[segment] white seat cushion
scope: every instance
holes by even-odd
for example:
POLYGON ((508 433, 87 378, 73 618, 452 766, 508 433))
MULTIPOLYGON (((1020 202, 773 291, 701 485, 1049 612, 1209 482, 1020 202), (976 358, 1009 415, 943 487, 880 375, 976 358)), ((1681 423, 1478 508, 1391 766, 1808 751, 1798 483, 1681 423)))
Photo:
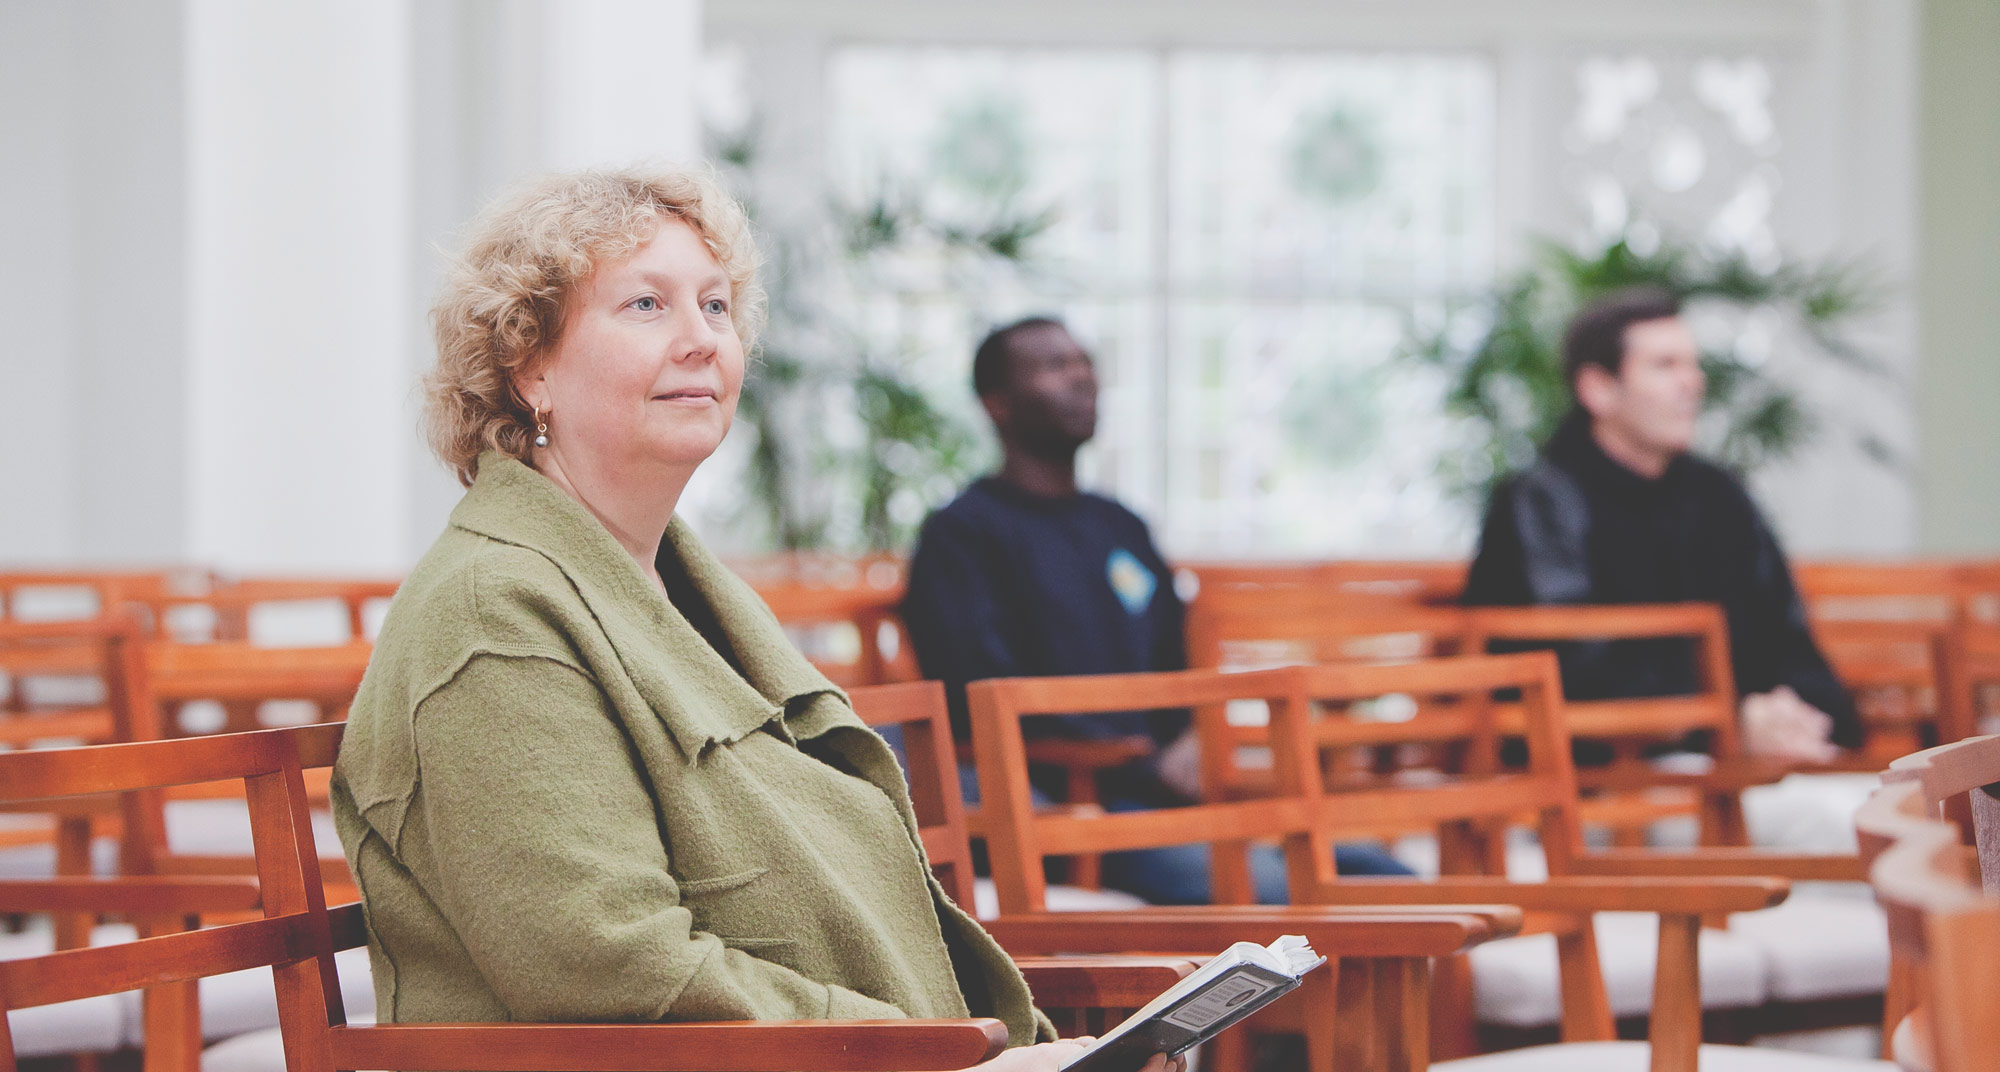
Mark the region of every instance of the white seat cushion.
MULTIPOLYGON (((1559 1021, 1560 1001, 1556 938, 1544 934, 1514 937, 1480 945, 1470 951, 1477 1017, 1481 1022, 1520 1027, 1549 1025, 1559 1021)), ((1613 1013, 1620 1016, 1642 1015, 1650 1010, 1657 953, 1658 917, 1645 913, 1607 912, 1596 915, 1599 956, 1613 1013)), ((1751 942, 1728 931, 1702 930, 1698 954, 1704 1008, 1740 1008, 1760 1005, 1767 999, 1767 969, 1762 952, 1751 942)))
MULTIPOLYGON (((1049 885, 1046 892, 1046 904, 1049 911, 1056 912, 1080 911, 1119 911, 1146 906, 1147 902, 1135 895, 1123 891, 1102 889, 1088 889, 1059 885, 1049 885)), ((980 878, 975 881, 975 903, 973 907, 976 918, 989 920, 999 917, 997 893, 991 879, 980 878)))
MULTIPOLYGON (((1440 1072, 1649 1072, 1651 1047, 1643 1042, 1593 1042, 1539 1046, 1431 1064, 1431 1069, 1440 1072)), ((1888 1062, 1827 1057, 1769 1048, 1707 1045, 1701 1046, 1697 1063, 1701 1072, 1897 1072, 1897 1066, 1888 1062)))
MULTIPOLYGON (((46 1057, 85 1052, 109 1052, 120 1048, 140 1023, 140 1007, 137 994, 123 993, 96 996, 59 1004, 12 1010, 7 1013, 17 1057, 46 1057)), ((44 917, 20 933, 0 934, 0 960, 46 955, 54 950, 53 933, 44 917)), ((92 945, 103 945, 132 940, 134 932, 127 926, 100 926, 93 931, 92 945)))
MULTIPOLYGON (((253 855, 253 845, 246 801, 239 798, 173 800, 167 803, 165 817, 169 848, 173 853, 195 855, 253 855)), ((321 857, 339 856, 341 844, 329 812, 317 808, 312 814, 315 848, 321 857)))
POLYGON ((1831 895, 1795 897, 1774 908, 1731 916, 1728 932, 1758 948, 1765 962, 1770 998, 1781 1001, 1799 1002, 1882 993, 1887 983, 1889 954, 1886 917, 1880 907, 1870 901, 1831 895))
POLYGON ((8 1027, 12 1034, 16 1056, 20 1058, 50 1057, 76 1053, 113 1051, 119 1049, 139 1018, 137 1003, 129 993, 91 997, 59 1004, 12 1010, 6 1014, 8 1027))
POLYGON ((1870 793, 1881 784, 1879 776, 1872 774, 1789 775, 1779 782, 1746 790, 1742 797, 1745 820, 1753 846, 1799 852, 1852 853, 1858 850, 1853 817, 1870 793))

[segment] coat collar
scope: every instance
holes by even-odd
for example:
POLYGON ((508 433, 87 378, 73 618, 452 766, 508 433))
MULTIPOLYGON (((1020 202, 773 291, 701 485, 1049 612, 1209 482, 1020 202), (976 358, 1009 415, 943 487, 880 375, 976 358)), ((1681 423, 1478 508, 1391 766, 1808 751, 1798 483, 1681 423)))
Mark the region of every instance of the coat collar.
POLYGON ((691 764, 711 746, 738 740, 770 724, 789 739, 813 737, 840 726, 862 727, 843 694, 799 653, 767 607, 746 584, 711 555, 677 514, 664 536, 735 648, 741 675, 707 642, 594 517, 550 480, 522 462, 494 451, 482 455, 474 484, 450 516, 452 526, 542 554, 564 574, 600 624, 634 686, 664 722, 691 764))

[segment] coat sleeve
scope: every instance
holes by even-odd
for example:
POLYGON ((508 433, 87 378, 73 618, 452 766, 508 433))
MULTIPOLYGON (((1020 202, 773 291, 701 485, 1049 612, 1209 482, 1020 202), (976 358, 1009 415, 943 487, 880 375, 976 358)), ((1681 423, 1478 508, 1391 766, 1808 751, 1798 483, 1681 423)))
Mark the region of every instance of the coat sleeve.
MULTIPOLYGON (((1462 602, 1475 606, 1586 605, 1595 601, 1586 539, 1589 523, 1588 503, 1572 480, 1544 463, 1501 484, 1492 497, 1462 602)), ((1565 696, 1575 701, 1648 694, 1649 664, 1656 663, 1644 643, 1601 641, 1496 643, 1495 650, 1551 649, 1557 653, 1565 696)))
POLYGON ((1862 725, 1850 694, 1838 679, 1817 644, 1787 560, 1771 528, 1758 510, 1750 505, 1754 545, 1751 589, 1737 605, 1730 624, 1732 656, 1739 692, 1751 695, 1787 684, 1806 702, 1829 716, 1833 722, 1832 741, 1849 748, 1861 744, 1862 725))
POLYGON ((478 655, 419 706, 414 721, 419 780, 396 845, 398 854, 452 928, 509 1014, 524 1022, 903 1018, 900 1008, 813 980, 693 929, 637 760, 596 684, 582 672, 555 659, 478 655))

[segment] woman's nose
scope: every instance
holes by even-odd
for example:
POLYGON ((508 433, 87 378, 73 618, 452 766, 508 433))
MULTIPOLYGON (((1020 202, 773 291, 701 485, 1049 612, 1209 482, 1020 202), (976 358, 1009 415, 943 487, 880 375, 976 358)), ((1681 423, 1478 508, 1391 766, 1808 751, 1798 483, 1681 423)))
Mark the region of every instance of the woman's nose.
POLYGON ((677 333, 673 344, 676 360, 708 359, 714 355, 719 344, 720 331, 697 306, 689 316, 681 318, 682 330, 677 333))

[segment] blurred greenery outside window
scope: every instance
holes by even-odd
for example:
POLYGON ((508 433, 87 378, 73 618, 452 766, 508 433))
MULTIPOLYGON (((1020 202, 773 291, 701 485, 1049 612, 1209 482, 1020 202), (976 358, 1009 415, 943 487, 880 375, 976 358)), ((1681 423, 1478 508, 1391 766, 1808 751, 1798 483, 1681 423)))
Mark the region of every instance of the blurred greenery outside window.
MULTIPOLYGON (((752 504, 774 519, 760 542, 798 548, 907 551, 919 521, 994 460, 987 426, 968 385, 971 348, 988 327, 1033 312, 1063 316, 1096 356, 1103 387, 1098 438, 1083 457, 1085 482, 1139 510, 1174 557, 1462 554, 1471 544, 1482 489, 1549 420, 1548 369, 1504 367, 1480 346, 1521 319, 1523 278, 1541 276, 1533 326, 1544 333, 1579 299, 1602 249, 1631 278, 1703 281, 1738 270, 1782 285, 1706 289, 1727 308, 1702 310, 1698 329, 1757 386, 1767 355, 1786 348, 1789 320, 1748 302, 1814 299, 1828 279, 1785 265, 1772 237, 1771 210, 1779 190, 1771 70, 1758 60, 1579 56, 1551 193, 1571 208, 1570 255, 1502 277, 1496 270, 1496 85, 1490 59, 1469 53, 853 45, 827 53, 822 103, 825 215, 811 224, 759 214, 774 256, 772 331, 751 420, 768 434, 752 504)), ((758 120, 754 116, 723 136, 724 157, 755 179, 758 120)), ((1804 435, 1797 420, 1779 429, 1778 455, 1804 435)))

